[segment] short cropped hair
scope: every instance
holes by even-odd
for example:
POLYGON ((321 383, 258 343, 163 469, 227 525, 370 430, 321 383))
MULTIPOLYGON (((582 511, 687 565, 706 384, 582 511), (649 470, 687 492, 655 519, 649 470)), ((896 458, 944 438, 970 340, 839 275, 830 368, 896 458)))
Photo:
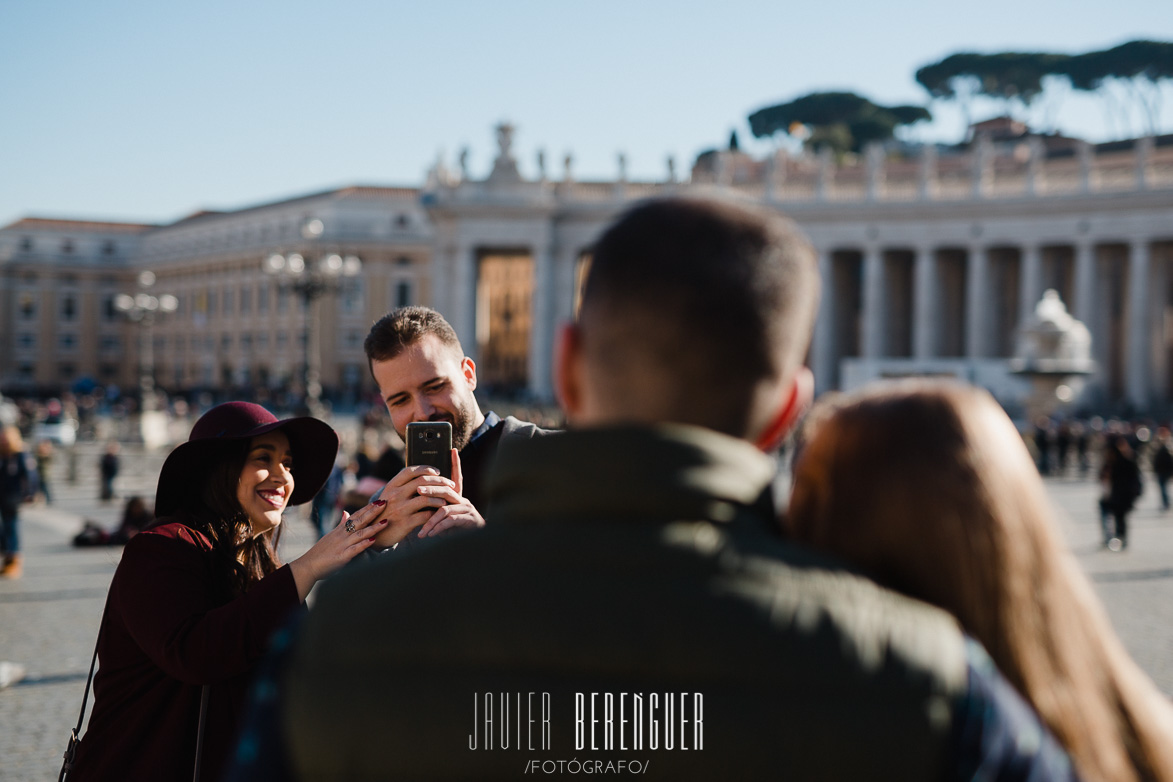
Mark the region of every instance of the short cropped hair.
POLYGON ((660 420, 696 424, 745 439, 766 424, 763 391, 791 378, 805 358, 817 307, 818 275, 813 248, 788 219, 772 211, 719 200, 668 199, 646 202, 625 213, 595 244, 578 317, 583 347, 596 389, 618 407, 637 405, 660 420))
POLYGON ((374 361, 385 361, 395 358, 406 348, 414 344, 426 335, 436 336, 441 342, 462 357, 464 353, 456 333, 449 323, 435 310, 420 306, 408 306, 398 308, 387 314, 373 324, 364 342, 364 350, 368 359, 368 367, 372 366, 374 361))

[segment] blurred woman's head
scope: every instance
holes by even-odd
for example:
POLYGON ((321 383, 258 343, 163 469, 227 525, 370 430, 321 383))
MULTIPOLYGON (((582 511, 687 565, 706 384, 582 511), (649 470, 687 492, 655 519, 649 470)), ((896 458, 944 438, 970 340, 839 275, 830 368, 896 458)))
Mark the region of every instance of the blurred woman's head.
POLYGON ((1043 483, 1015 426, 987 392, 958 384, 920 381, 882 385, 837 398, 830 407, 814 410, 813 423, 797 463, 787 527, 793 538, 836 554, 885 585, 946 609, 988 650, 1001 671, 1027 699, 1070 752, 1082 775, 1090 779, 1173 778, 1173 713, 1121 645, 1089 583, 1063 541, 1043 483))
POLYGON ((990 600, 1005 601, 1007 589, 1018 586, 1010 574, 1034 572, 1039 549, 1057 545, 1052 529, 1034 521, 1047 515, 1047 497, 1020 436, 996 402, 985 391, 944 383, 899 383, 836 399, 832 411, 819 411, 795 470, 795 484, 787 520, 792 536, 822 549, 834 551, 892 588, 937 604, 954 613, 973 634, 996 645, 1005 635, 990 600))

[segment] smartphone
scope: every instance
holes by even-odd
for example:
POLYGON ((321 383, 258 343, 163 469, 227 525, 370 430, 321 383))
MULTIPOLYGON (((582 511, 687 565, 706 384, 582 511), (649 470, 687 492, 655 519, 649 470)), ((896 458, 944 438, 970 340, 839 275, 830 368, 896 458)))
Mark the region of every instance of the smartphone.
POLYGON ((408 466, 424 465, 436 468, 444 478, 452 479, 451 451, 452 447, 452 428, 449 422, 413 422, 406 425, 406 461, 408 466))

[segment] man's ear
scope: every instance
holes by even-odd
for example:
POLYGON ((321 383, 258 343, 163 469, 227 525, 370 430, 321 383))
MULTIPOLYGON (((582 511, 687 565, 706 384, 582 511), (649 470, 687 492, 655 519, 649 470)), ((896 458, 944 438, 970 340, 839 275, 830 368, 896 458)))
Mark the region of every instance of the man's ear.
POLYGON ((582 407, 582 356, 581 333, 575 323, 565 323, 560 327, 555 341, 554 370, 554 389, 558 402, 568 419, 576 416, 582 407))
POLYGON ((467 382, 470 390, 476 390, 477 382, 475 362, 470 358, 465 356, 461 363, 461 371, 467 382))
POLYGON ((783 396, 780 406, 770 423, 754 443, 761 450, 768 453, 777 448, 796 423, 801 414, 809 407, 814 395, 814 383, 813 374, 809 368, 802 365, 795 374, 783 396))

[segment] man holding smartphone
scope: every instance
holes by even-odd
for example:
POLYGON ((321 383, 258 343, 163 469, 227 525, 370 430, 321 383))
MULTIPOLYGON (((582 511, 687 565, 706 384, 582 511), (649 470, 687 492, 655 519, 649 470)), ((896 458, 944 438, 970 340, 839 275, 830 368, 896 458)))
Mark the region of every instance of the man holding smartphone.
POLYGON ((376 545, 386 549, 406 541, 407 546, 453 529, 483 527, 484 480, 503 438, 530 438, 545 431, 510 416, 502 418, 492 411, 484 415, 473 393, 477 384, 475 362, 465 355, 455 331, 439 313, 427 307, 412 306, 395 309, 373 325, 364 343, 369 365, 397 433, 407 443, 407 424, 415 422, 446 422, 452 426, 451 478, 444 477, 433 466, 409 464, 387 484, 377 499, 388 501, 383 516, 391 521, 376 539, 376 545))

